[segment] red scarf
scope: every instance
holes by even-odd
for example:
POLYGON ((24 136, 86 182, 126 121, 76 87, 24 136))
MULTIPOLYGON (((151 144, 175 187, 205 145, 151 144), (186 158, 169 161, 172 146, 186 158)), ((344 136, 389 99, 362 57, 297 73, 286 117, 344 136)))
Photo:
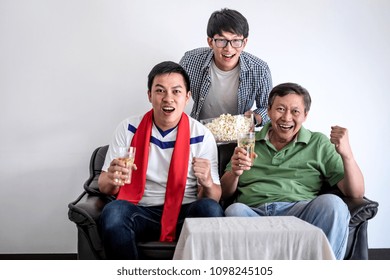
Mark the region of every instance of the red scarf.
MULTIPOLYGON (((171 242, 175 240, 176 226, 183 199, 187 179, 189 154, 190 154, 190 141, 189 120, 187 115, 183 113, 177 129, 177 136, 170 164, 166 188, 165 200, 161 222, 161 230, 160 241, 164 241, 171 242)), ((146 174, 148 163, 150 139, 153 122, 153 109, 145 114, 134 135, 131 143, 136 149, 135 163, 138 169, 132 172, 132 182, 121 187, 117 199, 127 200, 137 205, 141 199, 144 192, 146 180, 146 174)))

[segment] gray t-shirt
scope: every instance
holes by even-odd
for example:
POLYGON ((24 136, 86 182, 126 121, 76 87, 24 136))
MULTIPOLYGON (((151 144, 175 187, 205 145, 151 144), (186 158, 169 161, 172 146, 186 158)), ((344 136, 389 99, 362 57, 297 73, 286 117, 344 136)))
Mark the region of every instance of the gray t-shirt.
POLYGON ((218 117, 222 114, 226 114, 237 115, 238 102, 237 95, 239 83, 239 78, 240 68, 238 64, 233 70, 227 71, 222 71, 212 62, 210 70, 211 72, 211 84, 210 89, 200 113, 199 120, 218 117))

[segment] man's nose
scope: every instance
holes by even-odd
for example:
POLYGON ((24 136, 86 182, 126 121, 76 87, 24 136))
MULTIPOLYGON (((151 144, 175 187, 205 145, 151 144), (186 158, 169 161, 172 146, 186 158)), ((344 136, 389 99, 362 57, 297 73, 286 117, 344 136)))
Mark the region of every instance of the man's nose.
POLYGON ((163 99, 163 101, 168 102, 172 102, 173 100, 173 93, 169 91, 167 91, 164 96, 163 99))
POLYGON ((288 110, 286 110, 283 115, 283 119, 287 120, 291 120, 292 119, 292 115, 290 111, 288 110))

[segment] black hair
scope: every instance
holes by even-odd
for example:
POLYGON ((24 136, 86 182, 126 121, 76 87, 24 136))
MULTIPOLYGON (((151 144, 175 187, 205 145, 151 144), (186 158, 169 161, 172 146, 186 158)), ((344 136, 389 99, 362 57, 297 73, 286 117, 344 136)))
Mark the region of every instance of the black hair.
POLYGON ((183 67, 176 63, 171 61, 164 61, 154 66, 150 72, 148 76, 148 89, 150 92, 155 77, 158 75, 170 73, 177 73, 182 75, 185 82, 186 90, 187 92, 190 91, 190 79, 187 73, 184 69, 183 67))
POLYGON ((305 112, 309 112, 311 105, 311 98, 309 93, 306 89, 299 85, 295 83, 283 83, 274 87, 271 91, 269 95, 268 102, 268 108, 270 109, 272 106, 276 96, 280 96, 281 97, 285 96, 289 94, 296 94, 302 96, 304 100, 305 112))
POLYGON ((207 37, 213 38, 216 34, 221 35, 223 31, 233 33, 239 35, 243 35, 244 38, 247 38, 249 34, 249 25, 246 18, 242 14, 235 10, 225 8, 218 11, 212 13, 209 19, 207 27, 207 37))

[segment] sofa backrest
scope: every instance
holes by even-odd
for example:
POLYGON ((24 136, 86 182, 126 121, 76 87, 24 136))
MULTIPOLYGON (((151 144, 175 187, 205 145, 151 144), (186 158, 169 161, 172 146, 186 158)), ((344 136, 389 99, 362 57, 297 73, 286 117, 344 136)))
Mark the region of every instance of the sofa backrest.
POLYGON ((103 166, 106 154, 108 149, 108 145, 107 145, 96 148, 92 154, 90 161, 89 172, 90 170, 90 176, 84 184, 84 188, 89 194, 102 195, 99 190, 98 183, 98 179, 101 173, 101 170, 103 166))

